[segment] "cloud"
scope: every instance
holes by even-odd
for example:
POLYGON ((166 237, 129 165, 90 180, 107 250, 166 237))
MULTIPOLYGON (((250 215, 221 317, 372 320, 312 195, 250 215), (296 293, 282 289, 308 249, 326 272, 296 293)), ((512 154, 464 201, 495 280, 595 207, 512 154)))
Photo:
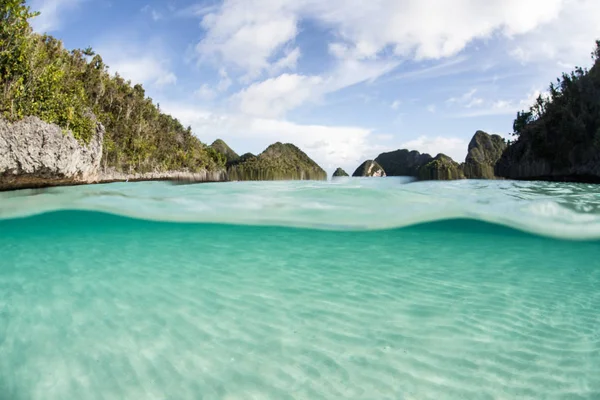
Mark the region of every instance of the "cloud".
POLYGON ((289 111, 307 103, 319 101, 328 94, 361 82, 370 81, 393 69, 398 64, 383 62, 361 62, 353 60, 343 60, 332 70, 322 76, 316 75, 306 75, 285 73, 273 78, 254 83, 232 96, 232 101, 242 113, 259 117, 273 118, 283 116, 289 111))
POLYGON ((216 91, 213 89, 207 84, 203 84, 199 89, 194 92, 194 96, 202 100, 211 100, 215 98, 216 96, 216 91))
POLYGON ((180 119, 184 125, 192 126, 194 133, 203 141, 210 142, 218 138, 223 139, 239 153, 243 153, 248 151, 259 152, 276 141, 287 142, 292 142, 302 149, 320 165, 328 171, 332 171, 339 166, 351 169, 355 168, 363 161, 382 149, 373 145, 372 131, 361 127, 343 126, 334 126, 310 124, 298 124, 285 119, 269 118, 257 118, 252 116, 237 114, 218 113, 186 104, 163 102, 161 106, 163 110, 180 119))
POLYGON ((219 81, 217 84, 217 91, 221 92, 229 90, 227 89, 232 85, 232 80, 230 79, 228 74, 225 68, 224 69, 223 67, 219 69, 219 81))
POLYGON ((239 110, 243 113, 248 115, 268 117, 279 117, 284 115, 287 111, 299 106, 309 100, 314 100, 319 94, 318 88, 322 82, 322 78, 315 76, 306 76, 294 74, 283 74, 275 78, 271 78, 262 82, 253 84, 240 92, 233 97, 234 101, 239 103, 239 110))
POLYGON ((276 74, 284 70, 295 70, 297 65, 298 60, 301 56, 301 52, 299 47, 295 47, 294 49, 288 51, 270 67, 271 74, 276 74))
POLYGON ((61 28, 65 13, 79 5, 84 0, 33 0, 30 4, 32 10, 40 12, 40 15, 31 20, 31 25, 36 32, 44 33, 48 33, 59 30, 61 28))
MULTIPOLYGON (((117 72, 126 79, 131 80, 134 84, 138 83, 146 85, 154 85, 158 87, 175 84, 178 81, 176 75, 168 69, 165 62, 151 55, 131 56, 122 54, 106 58, 110 63, 110 68, 112 72, 117 72)), ((105 51, 100 54, 106 54, 105 51)))
POLYGON ((431 104, 426 107, 426 110, 431 113, 435 113, 437 108, 435 104, 431 104))
POLYGON ((422 153, 430 153, 434 158, 437 154, 442 153, 448 155, 456 161, 460 163, 464 161, 466 157, 468 145, 468 142, 463 139, 454 137, 443 137, 439 136, 435 137, 430 137, 425 135, 403 143, 400 147, 409 149, 410 150, 417 150, 422 153))
POLYGON ((161 75, 157 78, 154 84, 160 87, 168 85, 172 85, 177 83, 177 78, 175 74, 171 72, 161 71, 161 75))
POLYGON ((450 105, 457 105, 466 108, 471 108, 479 106, 484 103, 484 99, 474 96, 478 89, 473 89, 469 91, 458 97, 454 97, 447 99, 446 103, 450 105))
POLYGON ((390 108, 394 110, 398 110, 402 103, 400 100, 395 100, 390 104, 390 108))
POLYGON ((533 90, 527 94, 525 98, 520 99, 501 99, 490 101, 486 101, 482 99, 478 99, 476 106, 466 108, 471 108, 469 112, 455 114, 456 117, 477 117, 499 115, 516 115, 517 111, 527 110, 532 106, 540 95, 544 97, 549 95, 547 91, 533 90))
POLYGON ((158 21, 163 18, 162 14, 155 9, 149 5, 147 5, 143 7, 141 11, 150 15, 151 17, 155 22, 158 21))
MULTIPOLYGON (((209 13, 203 16, 201 25, 206 31, 206 36, 196 45, 196 50, 202 58, 216 57, 217 61, 233 65, 245 70, 250 77, 256 77, 264 70, 270 68, 271 64, 270 60, 276 51, 292 40, 298 34, 297 21, 297 16, 284 7, 280 7, 282 1, 272 2, 265 0, 250 1, 242 0, 226 0, 218 11, 209 13)), ((274 65, 278 62, 285 63, 279 59, 275 60, 274 65)), ((283 59, 288 56, 284 54, 283 59)))
POLYGON ((164 54, 160 42, 151 40, 147 43, 140 43, 131 38, 127 42, 122 39, 123 34, 118 36, 106 39, 95 47, 98 54, 102 54, 104 60, 110 68, 110 72, 118 73, 126 79, 130 80, 135 84, 139 83, 145 86, 152 86, 159 88, 166 86, 177 84, 177 75, 170 69, 170 60, 164 54))
POLYGON ((596 0, 563 0, 560 17, 540 25, 510 46, 510 54, 522 63, 526 63, 552 61, 562 68, 569 70, 575 65, 585 66, 591 62, 589 56, 594 47, 594 40, 600 38, 600 25, 597 17, 600 13, 600 2, 596 0))
POLYGON ((513 37, 531 32, 540 26, 556 20, 565 5, 570 2, 583 0, 492 0, 485 2, 477 0, 459 0, 448 2, 433 0, 412 1, 408 0, 333 0, 327 1, 305 0, 225 0, 217 10, 203 15, 201 24, 207 33, 196 48, 201 57, 215 56, 218 60, 235 65, 256 76, 281 60, 278 54, 284 46, 292 42, 298 34, 300 21, 307 19, 314 20, 334 33, 336 40, 329 44, 329 52, 337 58, 362 60, 380 58, 386 55, 417 60, 442 58, 456 55, 474 40, 490 37, 494 34, 513 37))

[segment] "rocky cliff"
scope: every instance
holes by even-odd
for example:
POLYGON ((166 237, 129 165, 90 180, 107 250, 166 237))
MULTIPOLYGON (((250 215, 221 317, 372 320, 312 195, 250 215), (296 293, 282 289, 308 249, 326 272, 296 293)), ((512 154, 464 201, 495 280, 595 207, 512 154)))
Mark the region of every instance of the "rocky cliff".
POLYGON ((228 179, 225 169, 215 170, 190 171, 184 170, 124 173, 110 168, 106 170, 101 168, 101 163, 105 130, 102 124, 96 123, 95 133, 88 144, 83 144, 74 138, 70 131, 64 131, 59 126, 42 121, 36 117, 28 117, 21 121, 13 123, 0 119, 0 190, 7 190, 56 186, 125 181, 166 180, 191 182, 224 181, 228 179))
POLYGON ((38 187, 96 182, 100 179, 99 170, 103 147, 104 127, 97 122, 95 133, 87 145, 82 144, 74 138, 70 131, 65 132, 58 126, 44 122, 36 117, 28 117, 21 121, 13 123, 0 119, 0 190, 38 187))
POLYGON ((394 151, 380 154, 375 160, 385 171, 388 176, 411 176, 416 177, 420 168, 424 165, 433 160, 432 156, 426 153, 422 154, 417 151, 410 151, 406 149, 402 149, 394 151))
POLYGON ((461 168, 463 167, 449 157, 443 154, 438 154, 433 160, 423 166, 419 169, 418 178, 421 180, 453 180, 464 179, 465 177, 461 168))
POLYGON ((285 144, 278 142, 269 147, 256 157, 250 153, 242 155, 238 161, 232 163, 228 168, 229 179, 234 181, 257 180, 326 180, 327 176, 326 172, 295 145, 289 143, 285 144))
POLYGON ((384 169, 374 160, 367 160, 356 169, 352 176, 355 177, 385 177, 386 173, 384 169))
POLYGON ((591 145, 587 146, 580 145, 570 146, 563 150, 566 154, 566 160, 561 160, 557 157, 542 156, 530 140, 520 140, 507 148, 495 167, 495 173, 508 179, 523 180, 540 180, 600 183, 600 146, 591 145))
POLYGON ((498 135, 491 135, 482 131, 477 131, 470 142, 468 148, 468 152, 463 169, 464 174, 467 179, 495 179, 495 174, 494 169, 496 164, 505 150, 507 145, 504 139, 498 135))

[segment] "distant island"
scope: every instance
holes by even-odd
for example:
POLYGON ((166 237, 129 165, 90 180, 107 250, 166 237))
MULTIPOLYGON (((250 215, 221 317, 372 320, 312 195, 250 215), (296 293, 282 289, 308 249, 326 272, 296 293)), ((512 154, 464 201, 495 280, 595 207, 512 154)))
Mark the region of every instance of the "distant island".
POLYGON ((332 176, 332 178, 345 177, 349 177, 348 173, 340 167, 338 167, 334 172, 332 176))

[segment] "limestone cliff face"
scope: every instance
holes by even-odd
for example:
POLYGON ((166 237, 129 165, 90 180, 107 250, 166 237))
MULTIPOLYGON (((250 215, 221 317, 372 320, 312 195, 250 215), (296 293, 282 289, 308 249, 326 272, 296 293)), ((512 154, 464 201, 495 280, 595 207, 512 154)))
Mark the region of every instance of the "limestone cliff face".
POLYGON ((355 172, 353 173, 353 177, 385 177, 386 173, 384 169, 374 160, 367 160, 357 168, 355 172))
POLYGON ((96 131, 89 144, 83 145, 76 140, 70 132, 63 133, 62 129, 56 125, 44 122, 36 117, 28 117, 21 121, 13 123, 0 119, 0 190, 27 188, 95 182, 99 180, 99 171, 104 133, 104 128, 99 122, 96 126, 96 131))
POLYGON ((462 166, 457 163, 449 157, 443 154, 438 154, 433 160, 423 166, 419 169, 418 178, 421 180, 453 180, 464 179, 465 177, 462 170, 462 166))
POLYGON ((7 190, 108 182, 131 181, 164 180, 189 182, 226 181, 228 178, 225 170, 191 172, 187 171, 159 171, 129 174, 110 170, 101 170, 101 162, 105 130, 102 124, 97 123, 95 134, 87 145, 82 144, 74 138, 70 131, 64 132, 59 126, 45 122, 36 117, 28 117, 21 121, 13 123, 0 119, 0 190, 7 190))
POLYGON ((335 172, 334 172, 332 176, 333 178, 340 177, 349 177, 349 175, 340 167, 338 167, 335 172))
POLYGON ((411 176, 416 177, 420 168, 431 161, 433 157, 426 153, 421 154, 417 151, 410 151, 406 149, 401 149, 394 151, 380 154, 375 160, 385 171, 388 176, 411 176))
POLYGON ((498 135, 490 135, 482 131, 477 131, 468 146, 468 152, 464 166, 464 174, 467 179, 496 179, 494 169, 496 164, 501 157, 507 146, 505 140, 498 135))

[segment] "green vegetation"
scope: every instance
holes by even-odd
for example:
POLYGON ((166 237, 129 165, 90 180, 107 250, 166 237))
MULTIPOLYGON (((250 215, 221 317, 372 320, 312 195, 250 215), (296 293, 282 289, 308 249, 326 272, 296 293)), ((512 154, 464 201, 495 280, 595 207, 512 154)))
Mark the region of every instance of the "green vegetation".
POLYGON ((578 168, 587 164, 595 163, 600 150, 600 41, 596 41, 596 48, 592 54, 594 64, 590 70, 579 67, 569 74, 565 74, 549 87, 549 96, 539 96, 534 104, 529 110, 518 113, 513 125, 514 135, 518 138, 508 148, 501 163, 504 169, 509 170, 509 164, 527 159, 544 162, 551 166, 552 171, 543 171, 555 174, 557 170, 570 170, 577 174, 585 174, 586 168, 578 168))
POLYGON ((494 167, 506 148, 506 141, 500 136, 495 134, 491 135, 482 131, 477 131, 470 142, 468 148, 468 152, 465 163, 463 167, 463 171, 467 179, 495 179, 494 167))
POLYGON ((339 166, 333 174, 333 178, 338 177, 349 177, 349 176, 345 170, 344 170, 340 167, 339 166))
POLYGON ((293 144, 283 144, 278 142, 268 147, 261 155, 255 156, 249 153, 242 155, 239 160, 231 164, 228 170, 230 180, 327 180, 326 172, 303 152, 293 144))
POLYGON ((54 123, 73 132, 74 137, 83 142, 88 142, 95 132, 95 116, 106 128, 102 166, 124 172, 140 172, 178 170, 196 171, 224 168, 227 158, 214 149, 206 146, 193 135, 190 127, 184 128, 178 120, 160 112, 159 106, 153 104, 141 85, 134 85, 117 75, 111 76, 100 55, 96 55, 91 48, 68 51, 63 48, 62 42, 50 36, 33 33, 28 21, 37 15, 26 6, 24 0, 1 0, 0 10, 0 116, 12 121, 20 120, 26 116, 36 116, 47 122, 54 123))
POLYGON ((432 161, 420 167, 419 171, 418 178, 422 180, 452 180, 463 179, 465 178, 461 166, 448 156, 439 153, 432 161))
POLYGON ((209 146, 213 149, 225 157, 226 163, 229 164, 238 161, 241 157, 232 149, 221 139, 217 139, 209 146))

